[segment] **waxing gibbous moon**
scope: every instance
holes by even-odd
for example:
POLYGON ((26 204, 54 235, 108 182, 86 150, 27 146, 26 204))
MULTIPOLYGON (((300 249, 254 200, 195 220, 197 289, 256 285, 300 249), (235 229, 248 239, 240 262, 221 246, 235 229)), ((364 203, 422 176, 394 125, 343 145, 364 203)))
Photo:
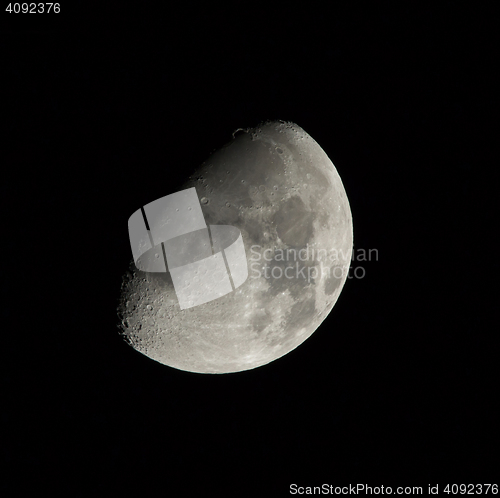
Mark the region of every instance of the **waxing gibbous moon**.
POLYGON ((248 278, 239 287, 223 296, 200 305, 181 310, 169 272, 153 273, 138 270, 133 261, 124 276, 118 308, 120 334, 134 349, 161 363, 182 370, 200 373, 226 373, 244 371, 264 365, 290 352, 311 336, 335 305, 346 279, 353 248, 352 217, 346 193, 337 170, 318 143, 299 126, 291 122, 269 121, 251 129, 239 130, 228 143, 212 154, 185 183, 184 189, 195 188, 207 225, 232 225, 241 232, 248 264, 248 278))

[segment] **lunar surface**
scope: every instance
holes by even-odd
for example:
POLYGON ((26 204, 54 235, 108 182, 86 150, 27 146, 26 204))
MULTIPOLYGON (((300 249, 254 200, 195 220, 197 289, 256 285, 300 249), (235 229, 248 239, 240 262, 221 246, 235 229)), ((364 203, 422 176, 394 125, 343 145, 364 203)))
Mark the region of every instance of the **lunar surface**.
POLYGON ((269 121, 252 129, 236 130, 231 141, 212 154, 186 182, 183 188, 195 187, 206 222, 212 225, 232 225, 241 231, 248 265, 248 276, 245 282, 232 292, 204 304, 181 310, 169 272, 154 273, 137 270, 133 260, 123 279, 118 308, 120 333, 133 348, 154 360, 177 369, 200 373, 226 373, 244 371, 264 365, 290 352, 311 336, 332 309, 346 280, 353 247, 352 217, 346 193, 336 168, 316 141, 293 122, 269 121))

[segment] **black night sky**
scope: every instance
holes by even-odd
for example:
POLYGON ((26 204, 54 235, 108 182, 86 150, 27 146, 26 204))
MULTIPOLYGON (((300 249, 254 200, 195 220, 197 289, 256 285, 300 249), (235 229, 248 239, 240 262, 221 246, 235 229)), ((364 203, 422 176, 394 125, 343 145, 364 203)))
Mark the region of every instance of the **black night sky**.
POLYGON ((490 320, 497 303, 497 257, 491 243, 496 237, 492 172, 499 162, 489 150, 494 65, 492 13, 484 8, 434 10, 333 5, 272 10, 268 7, 194 8, 188 14, 168 9, 95 12, 79 1, 49 19, 2 13, 1 55, 2 193, 4 219, 2 295, 2 455, 6 494, 64 489, 69 497, 129 492, 134 496, 289 496, 290 483, 306 486, 365 484, 396 486, 498 482, 498 370, 497 327, 490 320), (172 191, 215 149, 227 142, 236 128, 252 127, 269 118, 295 121, 317 141, 335 164, 345 186, 353 217, 355 251, 377 249, 378 261, 352 263, 365 269, 365 278, 348 280, 332 312, 312 336, 291 353, 259 369, 228 375, 198 375, 163 366, 132 350, 118 335, 116 309, 123 274, 130 259, 127 218, 139 207, 172 191))

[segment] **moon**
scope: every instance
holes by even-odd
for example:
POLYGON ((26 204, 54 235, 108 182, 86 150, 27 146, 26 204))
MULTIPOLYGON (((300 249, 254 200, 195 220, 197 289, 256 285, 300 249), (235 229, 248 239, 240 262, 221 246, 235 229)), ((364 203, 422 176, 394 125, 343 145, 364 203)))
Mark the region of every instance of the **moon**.
POLYGON ((232 292, 198 306, 181 310, 169 272, 154 273, 137 270, 133 261, 123 277, 118 309, 120 335, 136 350, 165 365, 189 372, 218 374, 245 371, 267 364, 289 353, 312 335, 334 306, 345 283, 352 253, 353 239, 352 217, 346 192, 335 166, 315 140, 294 122, 268 121, 254 128, 238 129, 229 142, 211 155, 184 184, 184 189, 195 187, 207 225, 233 225, 241 231, 248 265, 248 276, 245 282, 232 292))

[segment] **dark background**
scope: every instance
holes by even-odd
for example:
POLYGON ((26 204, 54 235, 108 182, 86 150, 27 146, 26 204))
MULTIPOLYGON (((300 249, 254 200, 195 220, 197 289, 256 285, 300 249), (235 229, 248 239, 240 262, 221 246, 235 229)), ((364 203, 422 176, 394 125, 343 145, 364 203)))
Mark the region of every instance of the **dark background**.
POLYGON ((390 9, 342 4, 276 8, 268 6, 187 7, 188 14, 165 7, 97 8, 76 1, 51 17, 2 14, 1 78, 3 238, 2 445, 7 492, 65 488, 71 495, 128 491, 135 495, 186 496, 288 496, 289 485, 356 484, 407 486, 441 483, 498 482, 498 326, 491 319, 498 304, 494 173, 499 162, 487 148, 493 135, 492 100, 496 59, 493 42, 497 19, 485 6, 461 10, 451 3, 441 11, 412 7, 390 9), (118 336, 116 310, 122 277, 130 258, 127 219, 138 207, 169 192, 240 127, 255 126, 266 118, 295 121, 321 145, 338 169, 348 195, 353 217, 355 250, 378 249, 378 261, 352 263, 365 268, 365 278, 348 280, 334 309, 313 336, 287 356, 253 371, 224 375, 200 375, 168 368, 134 351, 118 336))

